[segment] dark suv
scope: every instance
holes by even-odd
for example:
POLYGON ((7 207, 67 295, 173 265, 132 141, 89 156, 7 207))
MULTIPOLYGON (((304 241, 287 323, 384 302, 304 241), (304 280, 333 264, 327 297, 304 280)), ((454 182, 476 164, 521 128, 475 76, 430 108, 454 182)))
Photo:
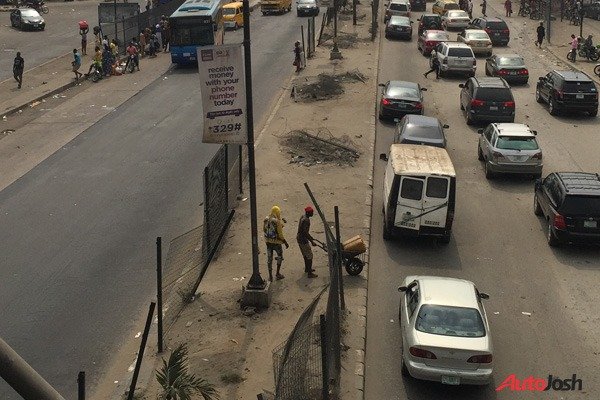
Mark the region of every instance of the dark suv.
POLYGON ((460 95, 460 108, 464 111, 467 125, 471 125, 475 122, 514 122, 515 116, 515 101, 510 87, 504 79, 496 77, 482 78, 472 77, 464 84, 458 85, 462 89, 460 95))
POLYGON ((600 243, 600 176, 596 173, 574 172, 557 172, 549 174, 544 180, 538 179, 535 184, 534 201, 534 213, 538 216, 543 216, 547 223, 547 241, 550 246, 556 246, 564 242, 600 243))
POLYGON ((442 23, 440 14, 425 13, 418 19, 419 23, 418 28, 418 35, 421 35, 424 30, 442 30, 442 23))
POLYGON ((563 111, 577 111, 588 112, 590 116, 595 117, 598 111, 598 91, 593 81, 584 73, 580 71, 552 71, 544 77, 540 77, 536 87, 536 100, 539 104, 544 102, 548 103, 548 110, 551 115, 556 115, 563 111))
POLYGON ((510 40, 510 31, 508 26, 505 21, 499 18, 485 17, 479 18, 474 18, 469 25, 467 29, 480 29, 485 30, 488 34, 491 40, 493 45, 497 46, 498 45, 507 46, 510 40))

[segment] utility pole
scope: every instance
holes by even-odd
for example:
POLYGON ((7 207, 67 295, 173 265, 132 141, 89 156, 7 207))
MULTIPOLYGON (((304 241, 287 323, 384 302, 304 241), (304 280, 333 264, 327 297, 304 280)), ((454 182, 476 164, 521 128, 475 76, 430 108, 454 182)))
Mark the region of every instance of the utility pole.
POLYGON ((337 41, 338 25, 338 0, 333 0, 334 8, 333 12, 334 16, 334 30, 333 47, 330 53, 330 60, 342 59, 343 58, 340 51, 339 50, 337 41))
POLYGON ((547 23, 545 24, 547 25, 546 29, 547 43, 550 44, 551 36, 551 19, 552 19, 551 15, 552 11, 552 1, 550 0, 548 2, 548 4, 546 16, 547 23))

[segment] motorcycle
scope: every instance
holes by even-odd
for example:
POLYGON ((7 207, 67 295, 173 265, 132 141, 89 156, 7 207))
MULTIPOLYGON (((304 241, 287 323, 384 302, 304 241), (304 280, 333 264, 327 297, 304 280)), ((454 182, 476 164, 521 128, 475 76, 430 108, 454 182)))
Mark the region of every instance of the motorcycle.
POLYGON ((130 56, 129 54, 128 60, 126 64, 126 69, 125 67, 126 72, 132 73, 134 72, 137 65, 136 55, 132 54, 130 56))
POLYGON ((102 79, 102 71, 94 64, 89 74, 88 75, 88 79, 95 83, 102 79))
POLYGON ((36 2, 28 1, 25 4, 26 7, 32 8, 39 12, 41 14, 46 14, 49 12, 49 8, 47 7, 43 1, 36 2))
POLYGON ((594 68, 594 72, 599 78, 600 76, 600 64, 596 64, 596 66, 594 68))
MULTIPOLYGON (((593 62, 600 60, 600 52, 598 48, 593 46, 586 50, 583 45, 578 45, 577 52, 578 57, 584 59, 584 58, 590 61, 595 61, 593 62)), ((572 53, 570 50, 567 56, 567 60, 572 61, 573 61, 572 53)))

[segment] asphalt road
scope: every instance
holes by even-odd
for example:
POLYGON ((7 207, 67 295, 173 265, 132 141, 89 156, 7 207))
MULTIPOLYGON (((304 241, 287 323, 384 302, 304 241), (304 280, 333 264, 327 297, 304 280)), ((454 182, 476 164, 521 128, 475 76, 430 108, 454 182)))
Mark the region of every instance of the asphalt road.
MULTIPOLYGON (((49 13, 42 15, 46 22, 46 27, 44 31, 23 31, 11 27, 10 18, 10 12, 0 12, 0 55, 0 81, 12 77, 12 67, 13 59, 17 51, 20 51, 25 60, 25 66, 27 70, 69 52, 74 48, 80 49, 81 45, 78 27, 78 21, 87 20, 91 27, 98 25, 98 1, 87 1, 55 2, 47 2, 49 13)), ((90 29, 88 36, 88 51, 93 52, 93 48, 89 50, 93 43, 93 34, 90 29)))
MULTIPOLYGON (((600 252, 598 248, 568 247, 552 249, 546 244, 544 227, 532 211, 533 181, 527 178, 504 177, 491 181, 486 180, 482 165, 477 159, 477 128, 467 126, 459 109, 459 84, 467 80, 462 78, 446 78, 436 81, 433 73, 426 80, 421 74, 428 69, 427 59, 416 51, 416 34, 411 42, 381 40, 380 82, 397 79, 419 82, 429 89, 425 94, 425 115, 438 117, 447 124, 448 150, 457 171, 457 191, 456 212, 451 244, 444 246, 431 241, 402 239, 385 243, 382 238, 382 182, 385 162, 375 160, 372 230, 369 265, 365 399, 451 400, 486 399, 597 399, 600 386, 597 370, 600 347, 597 334, 600 323, 599 293, 600 275, 600 252), (491 297, 485 304, 490 322, 494 349, 495 381, 487 387, 455 387, 403 378, 400 371, 401 341, 398 320, 399 295, 397 288, 405 277, 414 274, 456 277, 471 280, 491 297), (575 373, 583 380, 583 392, 558 392, 552 393, 495 391, 496 387, 511 373, 522 379, 531 375, 547 379, 548 375, 568 377, 575 373)), ((551 171, 567 170, 596 172, 600 170, 600 160, 597 155, 597 134, 600 120, 581 116, 551 117, 544 106, 536 103, 534 96, 536 79, 552 69, 562 69, 549 54, 538 50, 522 31, 522 19, 513 17, 510 21, 512 40, 508 48, 494 48, 497 53, 517 52, 526 57, 531 77, 529 86, 513 88, 517 110, 516 122, 525 122, 539 132, 538 139, 544 152, 544 176, 551 171)), ((387 153, 394 131, 393 124, 379 123, 377 127, 376 154, 387 153)), ((479 58, 477 76, 484 76, 484 58, 479 58)))
MULTIPOLYGON (((201 143, 201 122, 198 111, 200 100, 199 84, 196 69, 175 69, 165 78, 155 82, 108 116, 97 123, 0 193, 0 260, 0 335, 68 399, 75 398, 77 371, 86 370, 90 393, 98 383, 98 377, 123 339, 140 328, 131 324, 144 315, 148 303, 154 296, 154 240, 159 234, 165 242, 202 223, 202 170, 218 147, 201 143)), ((280 16, 263 17, 256 11, 252 17, 255 122, 263 121, 281 87, 287 82, 292 70, 293 42, 300 37, 300 19, 292 13, 280 16)), ((0 398, 5 400, 19 398, 4 382, 0 381, 0 398)), ((226 42, 241 42, 242 30, 226 35, 226 42)))

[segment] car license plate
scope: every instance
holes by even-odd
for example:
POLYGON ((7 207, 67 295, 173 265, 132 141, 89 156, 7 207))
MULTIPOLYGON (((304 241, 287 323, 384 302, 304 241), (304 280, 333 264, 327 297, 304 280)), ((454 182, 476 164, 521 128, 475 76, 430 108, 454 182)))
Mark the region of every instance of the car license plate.
POLYGON ((516 71, 512 71, 511 70, 510 75, 516 75, 517 74, 516 71))
POLYGON ((597 221, 593 220, 594 221, 584 221, 583 225, 584 225, 585 228, 597 228, 597 221))
POLYGON ((38 24, 33 24, 33 27, 37 28, 38 26, 38 24))
POLYGON ((584 99, 584 94, 576 94, 576 99, 584 99))
POLYGON ((498 109, 498 107, 496 106, 490 106, 490 111, 497 111, 498 109))
POLYGON ((442 384, 453 385, 459 385, 460 383, 460 378, 455 376, 442 376, 441 378, 441 382, 442 384))

